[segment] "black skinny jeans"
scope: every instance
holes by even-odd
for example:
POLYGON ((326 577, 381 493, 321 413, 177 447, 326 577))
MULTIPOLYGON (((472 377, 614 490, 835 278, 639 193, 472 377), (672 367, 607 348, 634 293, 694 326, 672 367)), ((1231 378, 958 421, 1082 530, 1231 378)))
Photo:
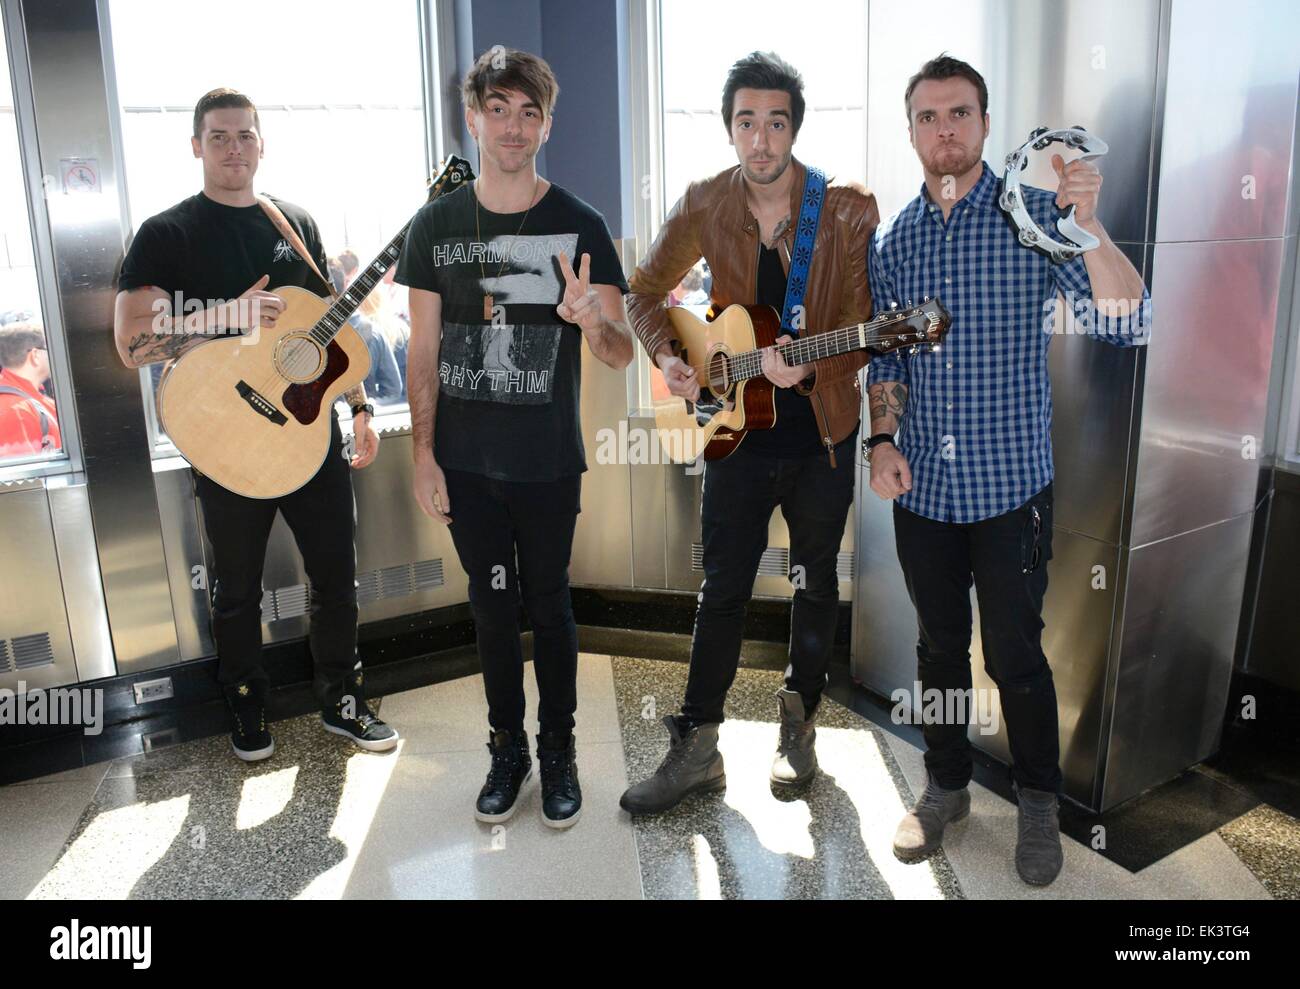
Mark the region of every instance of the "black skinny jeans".
MULTIPOLYGON (((1041 645, 1042 606, 1047 584, 1047 562, 1051 557, 1053 487, 1049 485, 1018 508, 998 516, 968 524, 937 522, 893 505, 897 552, 919 623, 918 676, 923 691, 970 691, 972 684, 969 649, 972 635, 971 584, 977 589, 985 670, 998 688, 1013 763, 1012 776, 1024 788, 1055 792, 1060 790, 1058 711, 1053 678, 1041 645), (1035 541, 1033 510, 1038 510, 1037 564, 1029 574, 1022 572, 1033 563, 1035 541)), ((925 765, 937 783, 945 789, 961 789, 970 781, 973 766, 966 722, 924 724, 925 765)))
POLYGON ((356 563, 354 537, 356 519, 350 465, 342 457, 342 437, 337 417, 332 417, 331 444, 323 466, 305 486, 279 499, 254 499, 237 494, 196 472, 196 491, 202 507, 205 529, 213 554, 210 577, 213 590, 212 630, 218 653, 218 680, 223 686, 268 677, 261 665, 261 625, 262 577, 269 535, 277 511, 282 513, 297 543, 310 584, 310 647, 314 665, 314 694, 324 710, 335 705, 344 693, 344 677, 359 663, 356 652, 358 612, 355 575, 356 563))
POLYGON ((462 471, 444 470, 451 504, 451 535, 466 575, 492 729, 509 731, 517 738, 523 735, 525 702, 519 616, 521 601, 533 632, 533 660, 539 695, 539 726, 542 732, 568 733, 575 725, 578 641, 569 592, 568 567, 580 501, 581 474, 548 482, 510 482, 462 471))
POLYGON ((735 677, 739 661, 746 608, 768 539, 768 528, 773 510, 780 506, 790 533, 790 568, 797 587, 793 593, 786 688, 801 693, 807 708, 816 704, 825 685, 837 619, 839 596, 837 558, 854 492, 856 431, 834 448, 838 467, 832 469, 826 452, 789 460, 748 453, 742 448, 725 459, 706 462, 701 514, 704 579, 699 595, 683 715, 693 723, 722 723, 724 699, 735 677))

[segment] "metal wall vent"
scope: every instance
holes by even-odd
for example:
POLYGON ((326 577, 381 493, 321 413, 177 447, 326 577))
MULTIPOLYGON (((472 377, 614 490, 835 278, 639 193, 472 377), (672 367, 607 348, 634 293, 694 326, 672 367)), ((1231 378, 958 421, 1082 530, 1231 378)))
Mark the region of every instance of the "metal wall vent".
POLYGON ((30 635, 16 637, 1 650, 7 660, 12 653, 12 668, 19 672, 54 665, 54 656, 49 633, 39 633, 30 635))
POLYGON ((8 640, 0 640, 0 674, 13 672, 13 666, 11 652, 8 640))
MULTIPOLYGON (((357 573, 358 605, 364 605, 378 600, 405 597, 422 590, 444 586, 444 561, 439 558, 357 573)), ((308 613, 310 606, 309 585, 297 584, 287 587, 265 591, 262 600, 262 621, 266 623, 298 617, 308 613)))
MULTIPOLYGON (((789 571, 789 552, 788 548, 771 547, 764 552, 760 560, 758 575, 787 578, 789 571)), ((852 582, 854 566, 854 552, 840 552, 837 556, 837 579, 842 582, 852 582)), ((702 544, 693 542, 691 552, 691 569, 695 572, 702 572, 702 544)))

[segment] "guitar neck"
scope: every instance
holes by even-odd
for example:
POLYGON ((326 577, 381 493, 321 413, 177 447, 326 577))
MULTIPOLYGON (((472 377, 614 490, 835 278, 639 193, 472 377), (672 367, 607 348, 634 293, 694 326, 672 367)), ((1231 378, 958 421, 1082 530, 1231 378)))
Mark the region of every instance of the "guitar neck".
MULTIPOLYGON (((884 342, 885 338, 880 332, 881 328, 903 318, 903 313, 887 313, 871 321, 798 339, 776 349, 788 365, 795 366, 806 364, 822 359, 873 347, 884 342)), ((753 350, 736 355, 729 361, 732 380, 743 380, 762 376, 761 350, 753 350)))
POLYGON ((343 291, 309 333, 322 347, 329 344, 391 267, 396 264, 405 240, 410 225, 409 221, 343 291))

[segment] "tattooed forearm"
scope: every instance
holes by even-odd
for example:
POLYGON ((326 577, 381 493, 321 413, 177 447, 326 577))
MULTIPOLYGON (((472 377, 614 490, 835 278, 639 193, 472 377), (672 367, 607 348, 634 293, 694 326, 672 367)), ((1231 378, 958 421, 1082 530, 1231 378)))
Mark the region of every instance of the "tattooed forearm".
POLYGON ((872 434, 887 432, 892 434, 896 432, 907 407, 908 387, 900 382, 884 382, 870 386, 868 394, 872 434))
POLYGON ((209 338, 197 335, 141 333, 131 338, 127 347, 127 356, 135 366, 141 367, 158 362, 175 359, 209 338))
POLYGON ((366 404, 367 400, 364 383, 360 382, 355 386, 344 393, 344 399, 349 407, 366 404))

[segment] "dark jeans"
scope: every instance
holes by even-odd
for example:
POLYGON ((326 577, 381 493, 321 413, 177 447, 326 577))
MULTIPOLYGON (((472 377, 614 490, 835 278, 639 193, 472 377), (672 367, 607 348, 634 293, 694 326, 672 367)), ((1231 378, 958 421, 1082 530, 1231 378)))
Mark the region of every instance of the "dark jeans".
POLYGON ((790 567, 796 587, 793 595, 786 688, 800 693, 809 708, 816 703, 824 687, 838 612, 839 591, 836 562, 854 492, 854 434, 836 447, 837 468, 832 469, 825 452, 796 459, 781 459, 746 453, 743 448, 725 459, 706 462, 701 513, 704 579, 699 595, 683 715, 694 723, 722 722, 724 699, 738 668, 746 608, 768 538, 768 526, 775 507, 780 506, 790 533, 790 567))
MULTIPOLYGON (((894 505, 896 544, 908 591, 919 618, 918 677, 923 691, 971 690, 970 648, 972 629, 970 590, 973 581, 978 599, 985 670, 998 688, 1013 764, 1013 778, 1024 788, 1059 792, 1062 778, 1059 768, 1058 712, 1053 677, 1041 646, 1042 606, 1047 584, 1047 562, 1051 557, 1053 487, 1049 485, 1023 505, 1005 514, 970 524, 936 522, 894 505), (1033 508, 1039 514, 1038 561, 1030 574, 1022 572, 1034 562, 1033 508)), ((966 722, 924 725, 925 765, 939 785, 949 790, 964 787, 972 776, 972 760, 966 722)))
POLYGON ((449 528, 461 563, 468 576, 468 589, 492 727, 522 736, 525 708, 519 614, 521 600, 534 634, 533 664, 539 692, 539 726, 543 732, 566 733, 575 726, 578 641, 569 592, 568 567, 580 501, 581 474, 548 482, 509 482, 461 471, 445 470, 453 520, 449 528))
POLYGON ((213 552, 210 577, 213 590, 212 630, 218 653, 218 679, 222 685, 267 678, 260 661, 262 641, 261 628, 262 575, 270 531, 278 510, 294 535, 310 584, 310 648, 314 663, 314 692, 322 708, 333 706, 344 693, 344 676, 359 663, 356 652, 358 612, 355 575, 355 508, 349 463, 342 459, 342 439, 338 421, 334 417, 330 449, 319 472, 303 487, 279 499, 253 499, 232 492, 196 471, 196 492, 201 502, 206 533, 213 552))

